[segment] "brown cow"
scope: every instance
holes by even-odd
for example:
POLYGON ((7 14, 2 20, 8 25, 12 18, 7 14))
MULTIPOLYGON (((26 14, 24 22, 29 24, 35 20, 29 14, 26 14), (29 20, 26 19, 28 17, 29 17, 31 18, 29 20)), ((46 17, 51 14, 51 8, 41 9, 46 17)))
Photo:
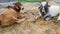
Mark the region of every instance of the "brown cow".
POLYGON ((20 8, 22 7, 22 4, 18 2, 17 3, 16 2, 14 6, 8 6, 6 10, 5 9, 1 15, 0 13, 0 25, 4 27, 4 26, 8 26, 14 23, 20 19, 17 18, 21 16, 20 11, 20 10, 24 8, 20 8))

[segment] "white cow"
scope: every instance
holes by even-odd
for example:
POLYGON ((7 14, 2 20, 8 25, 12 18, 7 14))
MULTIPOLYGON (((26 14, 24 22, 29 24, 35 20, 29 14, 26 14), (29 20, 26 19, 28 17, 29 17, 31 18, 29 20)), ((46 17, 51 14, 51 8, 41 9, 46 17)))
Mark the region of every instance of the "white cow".
POLYGON ((57 16, 59 13, 58 19, 56 20, 60 20, 60 6, 54 6, 48 5, 48 2, 41 2, 41 6, 39 7, 41 15, 42 15, 43 18, 44 16, 44 20, 49 20, 53 18, 51 17, 57 16))

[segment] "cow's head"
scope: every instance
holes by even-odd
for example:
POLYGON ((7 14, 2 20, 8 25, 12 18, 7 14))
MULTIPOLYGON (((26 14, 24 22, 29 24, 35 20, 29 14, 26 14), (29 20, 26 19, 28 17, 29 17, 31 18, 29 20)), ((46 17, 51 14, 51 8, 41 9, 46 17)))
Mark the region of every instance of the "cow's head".
POLYGON ((21 12, 19 11, 25 9, 23 8, 21 3, 20 2, 16 2, 14 5, 14 9, 18 12, 21 12))
POLYGON ((41 2, 41 6, 39 8, 40 12, 42 17, 46 15, 48 13, 49 9, 47 9, 51 6, 48 5, 48 2, 41 2))
POLYGON ((17 11, 15 12, 21 12, 19 11, 25 9, 23 8, 21 3, 19 2, 17 2, 12 4, 14 4, 14 6, 7 6, 8 9, 11 8, 15 10, 17 11))

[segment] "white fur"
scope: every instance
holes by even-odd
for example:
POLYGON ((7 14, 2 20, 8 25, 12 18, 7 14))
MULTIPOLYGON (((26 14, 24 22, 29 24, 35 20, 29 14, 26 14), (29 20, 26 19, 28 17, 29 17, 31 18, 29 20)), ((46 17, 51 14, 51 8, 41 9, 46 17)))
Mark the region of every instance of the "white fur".
POLYGON ((48 14, 52 15, 50 16, 55 16, 59 13, 59 9, 60 7, 58 6, 51 6, 50 8, 49 6, 49 10, 48 14))
MULTIPOLYGON (((49 9, 49 11, 44 17, 48 15, 51 15, 53 17, 58 15, 59 13, 58 19, 56 20, 60 20, 60 13, 59 9, 60 11, 60 6, 50 6, 49 9)), ((41 3, 43 7, 45 6, 46 2, 43 2, 41 3)))
MULTIPOLYGON (((49 14, 53 17, 58 15, 59 13, 60 15, 60 10, 59 12, 60 8, 59 6, 52 6, 50 7, 49 8, 49 13, 47 14, 49 14)), ((59 14, 57 21, 60 20, 60 16, 59 14)))

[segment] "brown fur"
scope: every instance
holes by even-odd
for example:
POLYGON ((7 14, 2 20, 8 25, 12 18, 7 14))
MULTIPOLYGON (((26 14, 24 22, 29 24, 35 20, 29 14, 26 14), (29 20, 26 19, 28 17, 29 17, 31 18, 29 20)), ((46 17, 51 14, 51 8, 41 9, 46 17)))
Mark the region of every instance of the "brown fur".
MULTIPOLYGON (((19 12, 17 10, 14 9, 17 9, 17 8, 13 7, 16 6, 15 4, 14 6, 8 6, 7 8, 9 9, 4 10, 4 12, 0 15, 0 24, 1 24, 1 26, 8 26, 8 25, 12 24, 15 22, 19 19, 17 17, 20 17, 21 16, 20 11, 19 12)), ((19 7, 18 5, 17 6, 19 7)), ((16 4, 16 3, 15 3, 16 4)), ((21 7, 20 8, 21 8, 21 7)), ((19 8, 18 8, 19 9, 19 8)), ((20 10, 21 10, 21 9, 20 10)))

